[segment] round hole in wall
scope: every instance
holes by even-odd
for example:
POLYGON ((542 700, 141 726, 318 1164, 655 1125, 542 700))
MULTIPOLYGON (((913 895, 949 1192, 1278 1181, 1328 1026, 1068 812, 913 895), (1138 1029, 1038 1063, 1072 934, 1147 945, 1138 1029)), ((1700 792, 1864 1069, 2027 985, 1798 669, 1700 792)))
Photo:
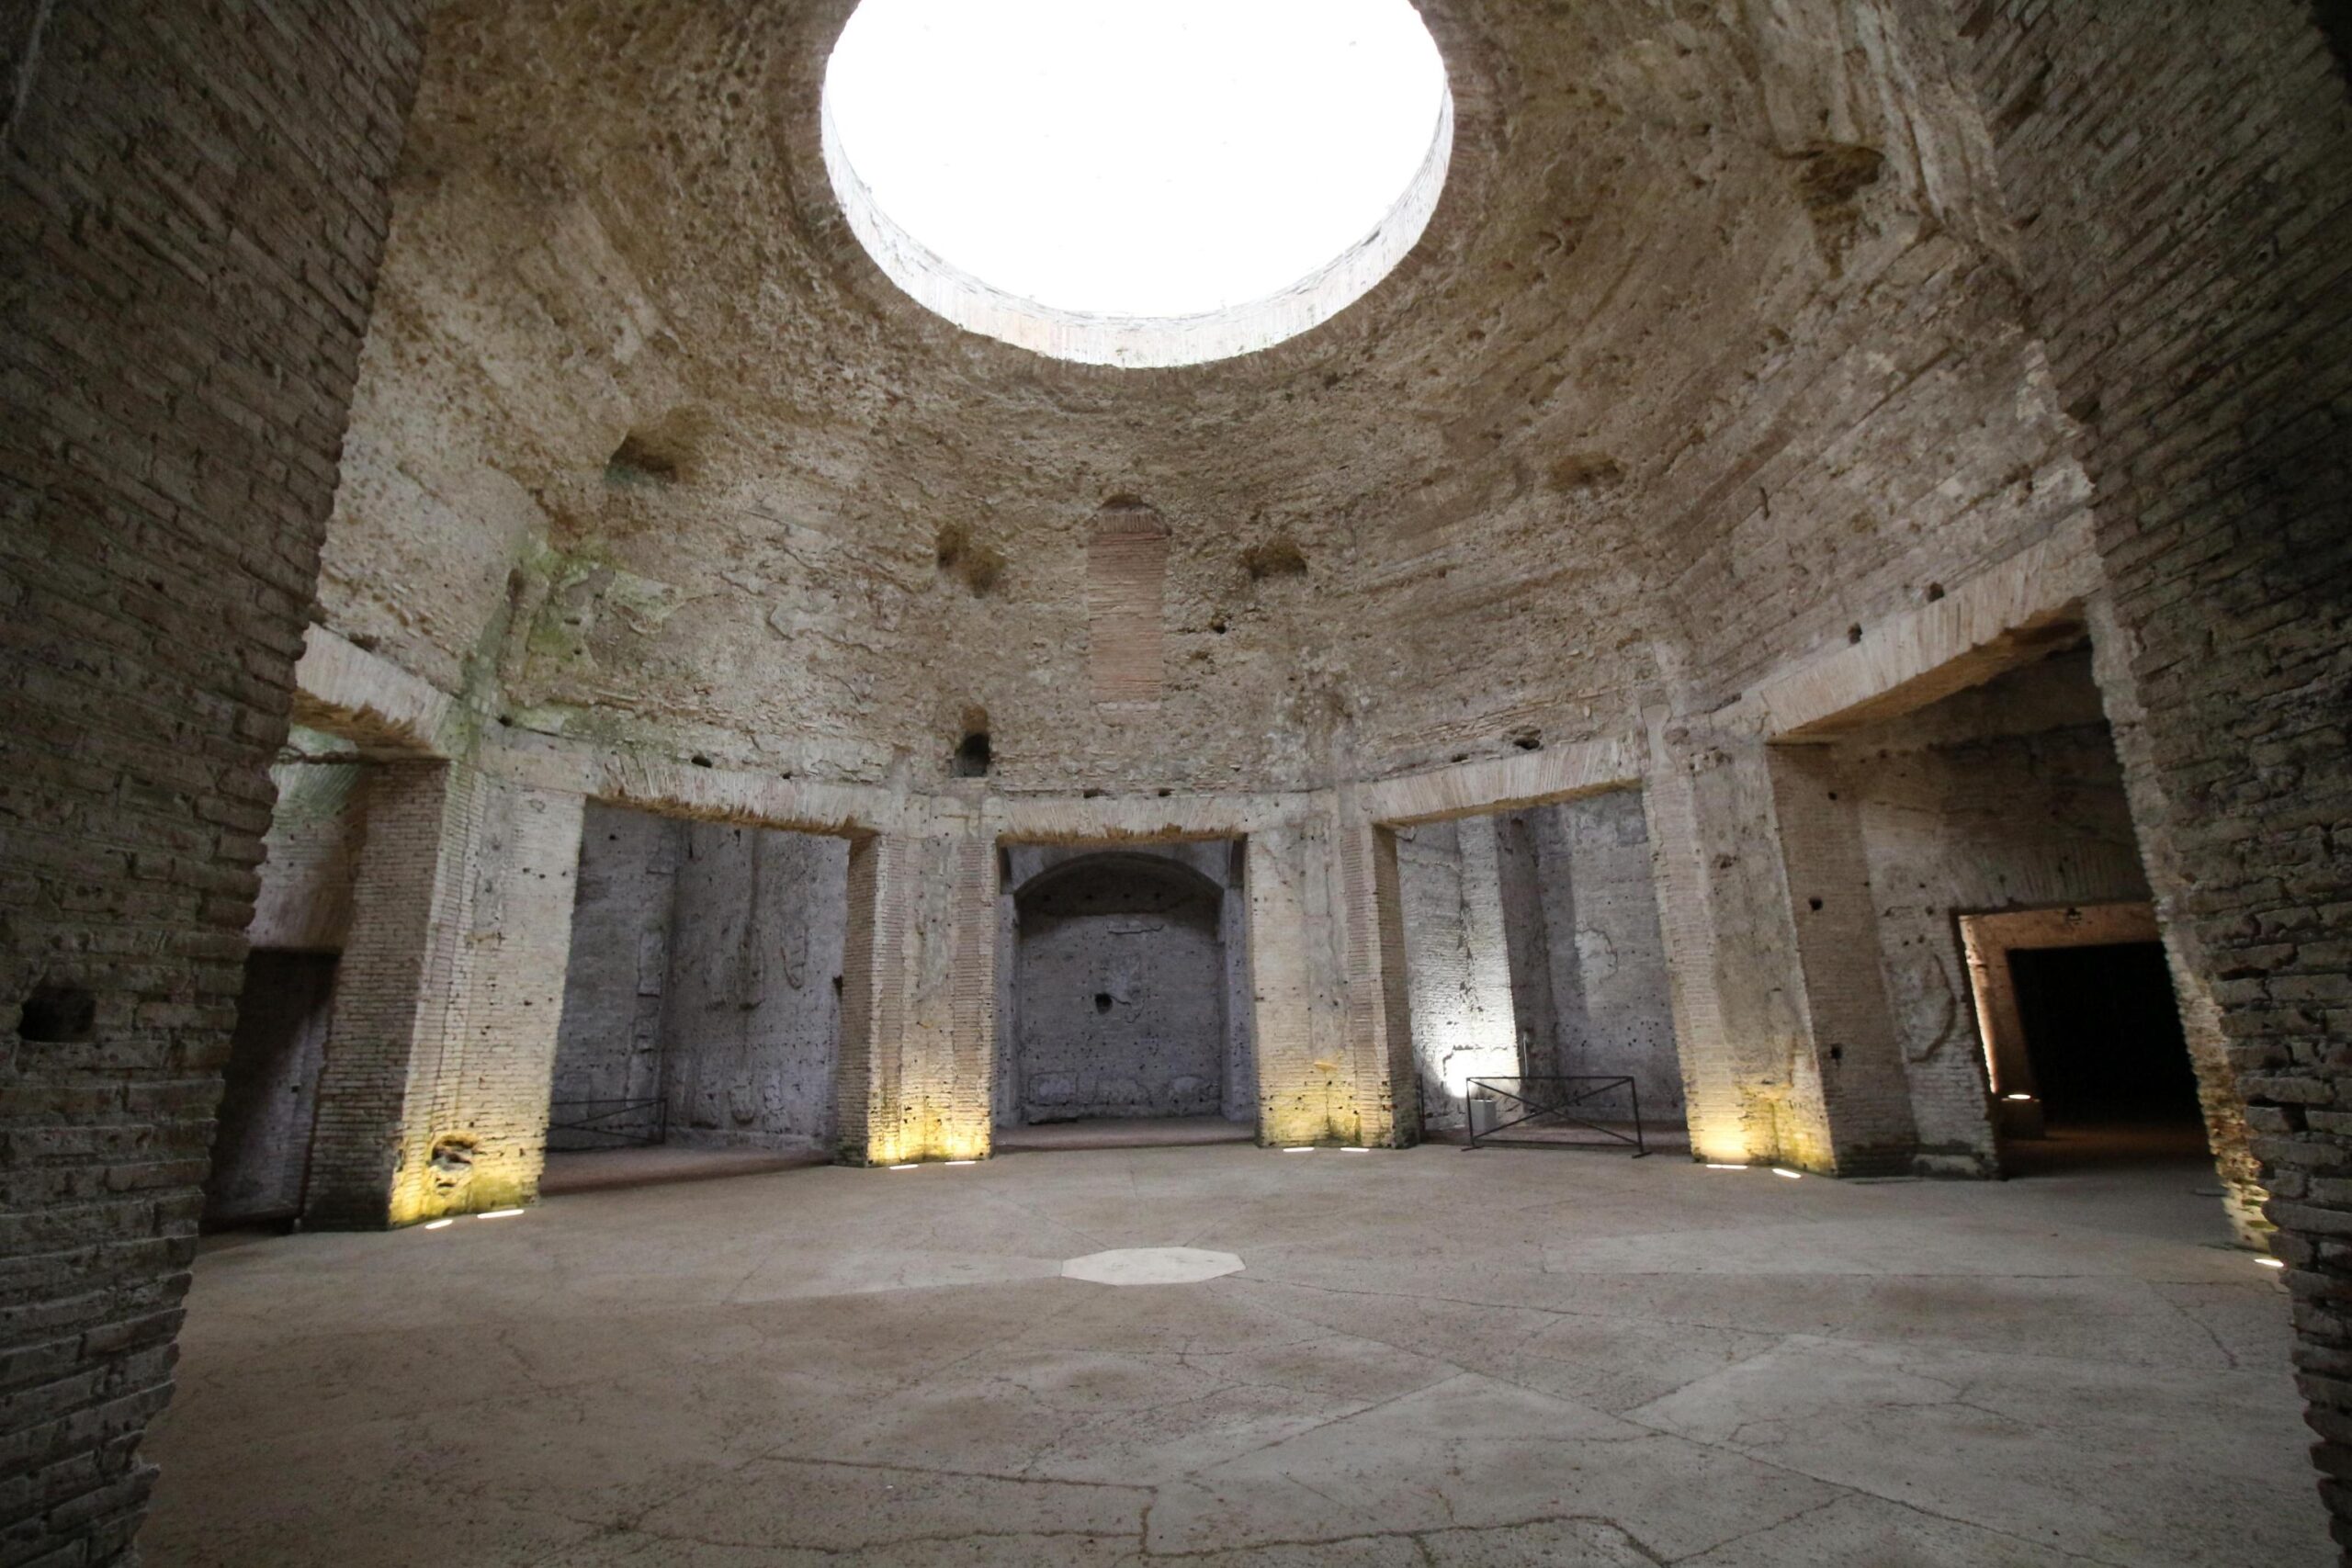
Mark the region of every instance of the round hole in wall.
POLYGON ((1093 1001, 1097 1012, 1108 1012, 1113 1005, 1113 998, 1108 992, 1099 992, 1094 995, 1093 1001))
POLYGON ((1436 208, 1451 155, 1453 113, 1442 59, 1410 0, 862 0, 829 61, 821 131, 829 174, 854 231, 886 275, 920 302, 962 327, 1058 358, 1133 367, 1189 365, 1255 352, 1319 325, 1370 290, 1413 249, 1436 208))

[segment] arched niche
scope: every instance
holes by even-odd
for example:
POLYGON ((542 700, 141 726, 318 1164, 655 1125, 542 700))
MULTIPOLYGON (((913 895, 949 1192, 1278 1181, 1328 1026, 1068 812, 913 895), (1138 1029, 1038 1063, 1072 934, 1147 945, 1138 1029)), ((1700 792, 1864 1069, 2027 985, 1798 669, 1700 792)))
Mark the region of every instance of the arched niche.
POLYGON ((1099 1119, 1214 1118, 1252 1122, 1256 1116, 1244 902, 1238 845, 1216 843, 1091 849, 1009 846, 1001 909, 996 1122, 1004 1127, 1099 1119))

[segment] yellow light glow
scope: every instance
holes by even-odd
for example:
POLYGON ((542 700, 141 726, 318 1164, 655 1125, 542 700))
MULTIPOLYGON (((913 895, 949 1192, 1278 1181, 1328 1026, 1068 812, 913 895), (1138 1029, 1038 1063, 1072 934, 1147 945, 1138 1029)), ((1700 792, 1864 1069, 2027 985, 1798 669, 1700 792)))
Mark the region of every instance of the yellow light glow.
POLYGON ((1775 1175, 1791 1179, 1802 1179, 1802 1174, 1798 1172, 1782 1168, 1773 1168, 1775 1175))
POLYGON ((478 1217, 484 1220, 514 1217, 523 1214, 526 1211, 520 1208, 509 1208, 481 1213, 478 1217))
POLYGON ((455 1224, 453 1219, 446 1217, 425 1223, 422 1228, 430 1231, 445 1228, 455 1224))
POLYGON ((2030 1101, 2035 1097, 2026 1093, 2010 1093, 2004 1097, 2007 1101, 2030 1101))

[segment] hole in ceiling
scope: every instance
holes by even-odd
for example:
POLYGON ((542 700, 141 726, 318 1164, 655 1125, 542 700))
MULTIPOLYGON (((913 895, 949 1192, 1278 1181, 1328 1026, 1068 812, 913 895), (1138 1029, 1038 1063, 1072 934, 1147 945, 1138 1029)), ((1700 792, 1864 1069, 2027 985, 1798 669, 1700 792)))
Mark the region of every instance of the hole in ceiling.
POLYGON ((854 233, 885 273, 917 300, 962 327, 1059 358, 1134 367, 1192 365, 1255 352, 1321 324, 1376 286, 1416 244, 1440 198, 1453 144, 1453 107, 1442 59, 1410 0, 1129 0, 1114 6, 1090 0, 862 0, 828 63, 821 119, 828 172, 854 233))

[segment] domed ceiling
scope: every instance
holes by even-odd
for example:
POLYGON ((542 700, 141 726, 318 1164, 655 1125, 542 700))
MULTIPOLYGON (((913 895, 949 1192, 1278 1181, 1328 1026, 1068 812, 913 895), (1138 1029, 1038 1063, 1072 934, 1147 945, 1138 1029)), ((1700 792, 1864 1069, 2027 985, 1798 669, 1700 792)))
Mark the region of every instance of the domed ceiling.
POLYGON ((1059 362, 957 329, 901 294, 850 233, 820 155, 818 91, 849 6, 458 0, 437 12, 320 591, 330 626, 518 726, 811 777, 942 779, 966 720, 988 714, 997 788, 1294 788, 1626 729, 1645 707, 1722 703, 1769 661, 1798 655, 2052 525, 2061 429, 2020 333, 1972 109, 1918 7, 1859 1, 1428 0, 1421 10, 1447 61, 1457 116, 1453 167, 1429 231, 1396 273, 1338 318, 1270 351, 1190 368, 1124 369, 1059 362), (1090 547, 1107 507, 1154 513, 1167 537, 1159 701, 1102 704, 1090 685, 1090 547))

